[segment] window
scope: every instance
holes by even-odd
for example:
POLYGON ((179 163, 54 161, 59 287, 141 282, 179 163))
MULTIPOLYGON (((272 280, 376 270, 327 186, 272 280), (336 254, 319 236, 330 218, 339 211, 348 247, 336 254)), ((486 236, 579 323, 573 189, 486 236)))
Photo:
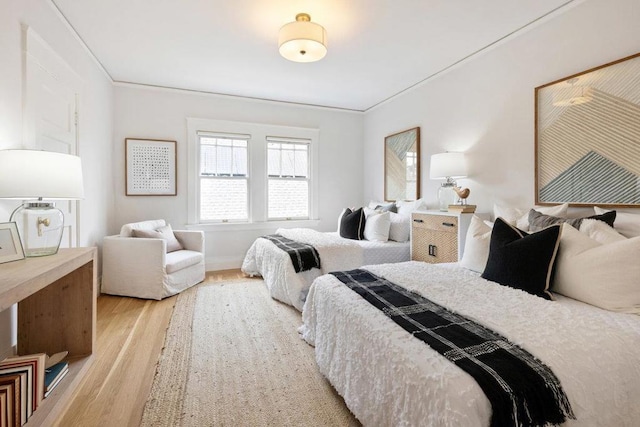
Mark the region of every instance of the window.
POLYGON ((246 221, 248 217, 248 145, 246 137, 219 136, 203 134, 199 134, 200 159, 199 186, 200 193, 199 202, 199 217, 201 221, 246 221))
POLYGON ((317 226, 317 155, 319 131, 315 129, 269 125, 250 123, 187 118, 189 140, 188 149, 188 223, 195 228, 202 224, 206 230, 221 227, 225 229, 267 229, 276 226, 317 226))

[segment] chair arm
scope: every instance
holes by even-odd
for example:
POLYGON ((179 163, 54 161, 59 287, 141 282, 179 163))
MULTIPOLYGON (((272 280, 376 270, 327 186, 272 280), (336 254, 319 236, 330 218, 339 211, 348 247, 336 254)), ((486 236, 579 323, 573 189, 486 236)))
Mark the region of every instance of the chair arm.
POLYGON ((104 238, 103 245, 103 257, 106 263, 110 258, 117 259, 119 264, 133 264, 139 266, 145 265, 156 267, 163 267, 166 263, 166 242, 164 239, 152 238, 139 238, 117 236, 108 236, 104 238))
POLYGON ((184 248, 185 249, 194 251, 199 252, 204 254, 205 248, 204 235, 204 231, 194 230, 174 230, 174 234, 184 248))

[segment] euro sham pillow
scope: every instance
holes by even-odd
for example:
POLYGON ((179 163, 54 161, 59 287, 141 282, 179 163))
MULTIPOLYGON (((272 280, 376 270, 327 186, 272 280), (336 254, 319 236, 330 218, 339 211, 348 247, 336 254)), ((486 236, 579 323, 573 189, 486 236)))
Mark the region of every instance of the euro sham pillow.
POLYGON ((492 227, 488 225, 481 219, 474 214, 471 219, 469 227, 467 231, 463 255, 460 261, 460 266, 479 273, 483 272, 486 266, 489 255, 492 227))
POLYGON ((481 276, 484 278, 512 288, 519 289, 545 299, 552 299, 552 295, 549 291, 551 283, 553 269, 560 241, 561 225, 554 225, 535 233, 529 234, 512 226, 499 217, 495 221, 491 235, 489 255, 486 266, 481 276))
POLYGON ((366 219, 363 208, 353 210, 346 208, 341 218, 340 228, 339 233, 341 237, 356 240, 364 240, 364 231, 366 219))
POLYGON ((558 224, 567 223, 577 229, 579 229, 583 220, 588 219, 593 219, 605 222, 608 226, 613 226, 616 216, 616 211, 612 211, 599 215, 595 215, 587 217, 570 219, 568 218, 561 218, 550 215, 543 214, 535 210, 531 209, 528 216, 529 230, 531 232, 539 231, 551 225, 558 224))
POLYGON ((133 237, 142 238, 155 238, 164 239, 166 242, 166 252, 168 253, 184 249, 180 243, 175 236, 172 229, 170 225, 166 225, 155 229, 136 229, 132 230, 133 237))
MULTIPOLYGON (((636 214, 621 212, 617 212, 616 219, 613 226, 619 233, 628 238, 640 236, 640 214, 636 214)), ((596 206, 594 209, 595 214, 603 214, 610 211, 596 206)))
POLYGON ((381 212, 375 211, 366 217, 364 232, 364 239, 371 241, 385 242, 389 240, 389 234, 391 223, 390 216, 391 212, 381 212))
POLYGON ((640 236, 605 244, 597 242, 568 224, 564 224, 561 239, 556 271, 552 290, 568 297, 605 309, 612 311, 636 314, 640 314, 640 247, 640 236))
POLYGON ((494 204, 494 218, 500 217, 508 223, 524 231, 529 231, 529 224, 528 219, 529 211, 533 209, 541 213, 566 219, 568 207, 568 203, 558 205, 541 207, 537 206, 529 209, 522 209, 494 204))

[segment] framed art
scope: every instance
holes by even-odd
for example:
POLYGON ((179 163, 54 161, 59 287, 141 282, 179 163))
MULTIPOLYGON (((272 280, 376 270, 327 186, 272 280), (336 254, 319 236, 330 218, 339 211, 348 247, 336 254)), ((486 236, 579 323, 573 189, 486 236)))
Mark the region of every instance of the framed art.
POLYGON ((15 222, 8 222, 4 223, 0 223, 0 263, 8 262, 23 259, 25 258, 23 247, 20 238, 17 226, 15 222))
POLYGON ((420 128, 416 127, 385 137, 384 166, 384 199, 387 201, 406 200, 417 200, 420 196, 420 128))
POLYGON ((567 202, 574 206, 640 207, 640 53, 535 88, 535 203, 541 205, 567 202))
POLYGON ((176 174, 176 141, 147 139, 127 138, 125 142, 125 154, 126 196, 138 195, 149 196, 173 196, 177 194, 176 174))

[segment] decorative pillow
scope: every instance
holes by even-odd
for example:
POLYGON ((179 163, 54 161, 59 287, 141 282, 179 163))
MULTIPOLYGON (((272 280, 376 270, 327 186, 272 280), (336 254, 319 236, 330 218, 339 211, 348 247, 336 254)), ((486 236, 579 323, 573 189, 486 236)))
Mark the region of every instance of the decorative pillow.
POLYGON ((337 225, 337 232, 340 233, 341 224, 342 220, 342 218, 344 214, 348 208, 344 208, 339 215, 337 225))
POLYGON ((396 202, 397 208, 397 213, 401 215, 408 216, 413 212, 418 210, 427 209, 423 198, 412 201, 406 201, 400 200, 396 202))
POLYGON ((638 282, 640 275, 640 237, 631 238, 607 244, 601 244, 567 224, 564 223, 556 271, 552 290, 568 297, 612 311, 640 314, 640 287, 638 282))
POLYGON ((391 222, 390 217, 390 212, 376 212, 366 217, 364 232, 364 237, 366 240, 384 242, 388 241, 391 222))
POLYGON ((616 217, 616 211, 611 211, 601 215, 595 215, 587 217, 570 219, 564 218, 560 218, 550 215, 546 215, 532 209, 529 213, 528 219, 529 227, 529 231, 533 232, 542 230, 542 229, 555 224, 561 224, 566 222, 577 229, 579 228, 583 220, 588 219, 592 219, 602 221, 612 227, 616 217))
POLYGON ((363 207, 353 211, 347 207, 341 218, 340 231, 340 236, 345 238, 357 240, 364 240, 365 217, 363 207))
POLYGON ((560 240, 561 225, 554 225, 532 234, 527 233, 512 226, 501 218, 497 218, 495 222, 491 236, 489 257, 482 277, 500 284, 522 290, 545 299, 553 299, 549 289, 554 264, 560 240))
POLYGON ((382 204, 377 205, 374 209, 377 211, 386 212, 390 212, 397 213, 397 208, 396 204, 394 202, 390 203, 382 204))
POLYGON ((461 266, 470 270, 482 273, 486 266, 489 254, 492 230, 491 226, 488 225, 481 219, 475 215, 473 215, 469 227, 467 231, 463 255, 460 261, 461 266))
POLYGON ((580 226, 579 231, 588 235, 592 239, 602 244, 612 243, 623 240, 627 238, 617 232, 614 228, 605 223, 605 222, 593 219, 584 219, 580 226))
POLYGON ((132 230, 133 237, 144 238, 158 238, 166 240, 166 252, 168 253, 184 249, 180 243, 176 238, 170 225, 165 225, 165 226, 154 229, 156 230, 148 229, 136 229, 132 230))
POLYGON ((407 242, 410 238, 410 228, 411 226, 410 217, 390 212, 390 222, 389 239, 398 242, 407 242))
MULTIPOLYGON (((640 215, 631 213, 617 212, 616 219, 613 226, 619 233, 628 238, 640 236, 640 215)), ((609 210, 597 207, 593 207, 596 214, 602 214, 610 211, 609 210)))
MULTIPOLYGON (((508 223, 517 227, 528 232, 529 228, 528 216, 530 209, 524 210, 522 209, 494 204, 494 218, 500 217, 508 223)), ((565 218, 567 214, 568 204, 564 204, 545 207, 535 207, 531 208, 541 213, 558 217, 565 218)))

